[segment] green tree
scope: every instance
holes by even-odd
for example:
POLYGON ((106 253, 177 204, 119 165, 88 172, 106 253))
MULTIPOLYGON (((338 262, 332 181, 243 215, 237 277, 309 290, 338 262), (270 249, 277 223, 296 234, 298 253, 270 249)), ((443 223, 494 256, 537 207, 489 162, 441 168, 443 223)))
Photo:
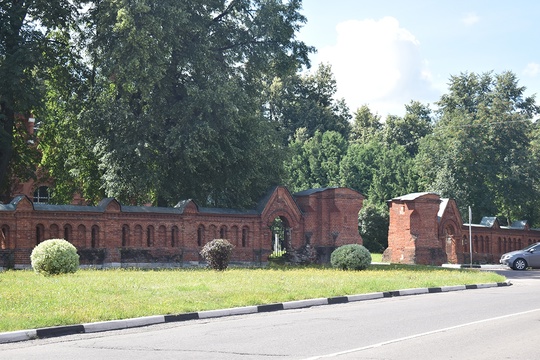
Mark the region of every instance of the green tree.
POLYGON ((65 48, 66 44, 55 34, 60 32, 69 37, 69 32, 77 18, 77 7, 82 1, 55 0, 51 1, 27 1, 1 0, 0 5, 0 188, 5 188, 10 177, 22 177, 25 181, 36 165, 36 158, 27 145, 27 136, 20 122, 31 115, 39 116, 43 106, 43 81, 49 77, 48 70, 56 64, 56 56, 59 48, 65 48))
POLYGON ((359 213, 359 232, 362 237, 364 246, 372 253, 382 253, 388 246, 388 239, 389 217, 388 206, 384 203, 378 203, 376 204, 369 201, 366 201, 359 213))
POLYGON ((408 153, 413 157, 417 155, 418 149, 418 144, 420 140, 432 131, 433 122, 431 116, 431 111, 428 106, 422 104, 416 101, 411 101, 411 104, 405 105, 406 113, 403 118, 391 115, 387 117, 384 126, 384 141, 389 144, 396 144, 404 146, 408 153))
POLYGON ((76 129, 85 139, 83 145, 66 150, 88 154, 89 164, 74 164, 70 172, 79 178, 73 182, 80 185, 90 169, 96 169, 105 193, 127 203, 153 202, 163 205, 176 203, 179 199, 192 198, 202 205, 217 206, 251 206, 269 186, 280 182, 284 151, 274 125, 265 117, 263 96, 271 79, 295 73, 300 66, 308 63, 309 47, 295 39, 295 33, 306 19, 299 13, 301 1, 264 0, 204 1, 144 0, 135 2, 105 0, 95 3, 86 14, 85 38, 91 74, 89 78, 89 94, 80 113, 81 126, 76 129))
POLYGON ((373 203, 382 203, 391 198, 415 191, 417 187, 416 183, 417 177, 414 171, 414 164, 412 159, 402 146, 397 145, 389 146, 377 140, 372 140, 366 143, 353 143, 349 145, 347 154, 343 158, 341 162, 340 173, 341 186, 349 187, 357 190, 362 193, 373 203))
POLYGON ((525 88, 519 86, 516 76, 511 71, 498 74, 487 73, 480 75, 469 73, 451 77, 449 93, 442 96, 439 102, 440 121, 435 125, 433 133, 427 136, 421 141, 417 162, 421 185, 424 189, 438 191, 444 196, 455 198, 463 214, 468 206, 472 206, 475 222, 483 216, 492 215, 503 216, 510 221, 525 218, 534 222, 538 221, 530 211, 536 201, 538 190, 535 184, 539 169, 537 164, 532 161, 531 143, 534 125, 531 120, 538 110, 533 97, 524 97, 525 88))
POLYGON ((381 121, 381 117, 377 114, 373 114, 367 105, 364 105, 357 109, 354 115, 354 121, 351 132, 350 137, 350 141, 357 142, 368 142, 375 138, 379 138, 381 134, 382 125, 381 121))
POLYGON ((311 74, 295 74, 287 77, 275 78, 270 90, 269 113, 272 119, 277 125, 283 137, 283 143, 288 144, 293 138, 296 131, 300 128, 305 128, 308 136, 314 136, 316 131, 323 133, 327 131, 336 131, 347 139, 350 129, 349 121, 351 117, 347 105, 343 99, 338 100, 334 99, 337 89, 336 81, 333 75, 331 66, 326 64, 320 64, 315 73, 311 74))
POLYGON ((294 141, 290 145, 291 158, 285 162, 286 182, 289 187, 292 191, 299 191, 312 188, 339 186, 340 182, 340 167, 341 161, 347 152, 347 142, 340 133, 333 131, 327 131, 323 133, 316 131, 314 136, 310 138, 306 137, 305 130, 301 129, 297 134, 294 141))

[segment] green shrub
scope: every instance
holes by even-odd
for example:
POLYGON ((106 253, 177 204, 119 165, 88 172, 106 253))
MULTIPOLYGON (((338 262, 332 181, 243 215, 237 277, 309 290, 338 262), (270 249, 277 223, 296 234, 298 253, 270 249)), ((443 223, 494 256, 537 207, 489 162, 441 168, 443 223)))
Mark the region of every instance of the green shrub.
POLYGON ((67 241, 63 239, 52 239, 44 241, 36 246, 31 253, 31 263, 35 272, 46 275, 53 275, 67 273, 73 273, 77 271, 79 267, 79 256, 75 247, 67 241))
POLYGON ((215 270, 225 270, 228 266, 232 252, 234 246, 226 239, 214 239, 208 243, 204 246, 200 253, 203 258, 207 261, 209 267, 215 270))
POLYGON ((339 268, 345 270, 363 270, 367 268, 371 263, 371 255, 369 251, 364 246, 356 244, 351 244, 347 245, 343 245, 332 252, 331 257, 331 265, 336 268, 339 268))

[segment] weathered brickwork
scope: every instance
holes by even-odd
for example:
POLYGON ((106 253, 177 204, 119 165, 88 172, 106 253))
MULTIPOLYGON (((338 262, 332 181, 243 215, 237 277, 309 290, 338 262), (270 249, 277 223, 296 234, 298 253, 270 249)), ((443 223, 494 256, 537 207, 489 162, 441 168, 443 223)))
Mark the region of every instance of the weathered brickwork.
POLYGON ((526 221, 519 221, 509 226, 500 226, 495 218, 484 217, 481 224, 464 224, 455 201, 451 199, 442 199, 436 193, 414 193, 393 199, 389 201, 390 222, 389 227, 388 246, 383 255, 383 261, 408 264, 440 265, 444 263, 470 263, 471 254, 470 237, 472 240, 472 258, 474 263, 497 263, 503 253, 523 248, 528 245, 540 241, 540 231, 536 229, 530 229, 526 221), (472 237, 468 236, 470 228, 472 237))
POLYGON ((357 215, 362 206, 363 196, 354 190, 343 188, 312 189, 292 195, 285 187, 276 187, 262 200, 256 209, 246 211, 200 207, 192 200, 181 201, 173 208, 125 206, 114 199, 104 199, 98 206, 50 205, 33 203, 26 195, 17 196, 8 204, 0 204, 0 267, 25 267, 30 265, 30 252, 39 242, 52 238, 65 238, 76 246, 80 254, 81 264, 113 266, 135 266, 143 264, 161 264, 174 265, 198 264, 201 260, 199 253, 203 245, 214 238, 226 238, 235 246, 232 261, 259 264, 265 262, 272 249, 272 233, 270 226, 276 218, 280 218, 286 227, 285 234, 287 245, 290 249, 297 250, 308 244, 322 254, 318 260, 324 262, 327 249, 350 243, 362 243, 357 226, 357 215))

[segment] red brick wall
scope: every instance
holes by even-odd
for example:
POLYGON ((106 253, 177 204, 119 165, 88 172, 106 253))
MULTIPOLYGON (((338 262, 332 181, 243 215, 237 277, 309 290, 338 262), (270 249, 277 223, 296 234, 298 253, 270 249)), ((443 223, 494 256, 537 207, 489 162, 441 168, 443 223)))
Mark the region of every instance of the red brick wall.
POLYGON ((6 233, 6 240, 0 235, 0 251, 14 253, 16 266, 26 266, 30 264, 29 254, 38 242, 55 237, 63 238, 67 228, 68 239, 79 249, 82 264, 109 264, 116 265, 120 263, 169 262, 187 263, 200 261, 199 252, 204 244, 223 235, 235 246, 231 261, 257 263, 266 261, 272 250, 272 234, 269 226, 276 217, 284 218, 290 230, 290 241, 293 248, 298 249, 306 244, 307 234, 313 247, 330 246, 362 242, 357 230, 357 216, 362 204, 362 195, 350 189, 325 189, 307 196, 293 197, 285 187, 276 187, 268 197, 262 209, 244 212, 221 209, 201 209, 192 201, 186 202, 182 210, 149 207, 145 208, 123 207, 115 199, 105 199, 98 207, 72 206, 34 206, 28 197, 21 196, 8 205, 0 205, 0 226, 6 233))
MULTIPOLYGON (((388 241, 388 246, 383 255, 383 261, 395 263, 435 265, 440 265, 444 263, 469 263, 471 255, 469 240, 469 225, 463 223, 456 204, 454 200, 446 200, 442 208, 440 196, 430 193, 418 193, 392 199, 389 204, 390 219, 388 241)), ((503 253, 523 248, 528 245, 540 241, 540 231, 532 230, 528 228, 522 229, 495 226, 489 227, 476 224, 471 227, 473 243, 472 250, 473 263, 498 263, 500 257, 503 253)))

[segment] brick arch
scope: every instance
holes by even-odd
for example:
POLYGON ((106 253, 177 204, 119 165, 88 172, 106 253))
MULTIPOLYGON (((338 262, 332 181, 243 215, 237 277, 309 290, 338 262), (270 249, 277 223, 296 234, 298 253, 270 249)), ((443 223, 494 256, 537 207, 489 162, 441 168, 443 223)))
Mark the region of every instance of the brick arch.
POLYGON ((454 221, 448 220, 443 224, 444 231, 442 240, 442 246, 445 250, 448 261, 452 263, 457 263, 458 261, 457 253, 463 252, 463 247, 457 225, 454 221))
POLYGON ((10 229, 8 225, 2 225, 0 229, 0 249, 7 249, 11 248, 10 239, 10 229))
POLYGON ((251 242, 250 231, 250 230, 249 226, 246 225, 242 227, 241 234, 241 244, 240 242, 241 247, 249 247, 251 242))
POLYGON ((134 230, 134 244, 132 244, 136 247, 142 247, 143 245, 143 229, 141 225, 140 224, 136 224, 134 230))
POLYGON ((35 235, 36 245, 44 241, 45 239, 45 226, 42 224, 40 223, 36 225, 35 231, 35 235))
POLYGON ((199 225, 197 228, 197 246, 203 246, 205 243, 206 230, 204 225, 203 224, 199 224, 199 225))
POLYGON ((49 237, 52 239, 56 239, 60 237, 59 230, 59 226, 56 224, 51 224, 49 228, 49 237))
POLYGON ((221 225, 219 231, 219 238, 224 239, 228 239, 228 229, 227 225, 221 225))
POLYGON ((72 233, 73 232, 71 224, 65 224, 63 228, 63 237, 66 241, 73 242, 72 233))
POLYGON ((295 216, 291 213, 285 210, 282 209, 271 212, 263 219, 263 224, 265 224, 265 229, 262 230, 267 231, 269 235, 264 237, 266 243, 263 244, 263 247, 271 249, 272 248, 274 239, 271 239, 272 235, 270 231, 268 231, 276 218, 280 218, 284 225, 286 234, 285 235, 285 240, 286 246, 290 245, 294 248, 300 247, 302 244, 300 243, 301 239, 297 236, 293 236, 300 230, 300 225, 295 216))
POLYGON ((174 225, 171 229, 171 239, 170 246, 173 247, 178 247, 180 246, 179 241, 179 230, 178 226, 174 225))
POLYGON ((217 226, 213 224, 211 224, 208 228, 208 232, 209 238, 205 240, 210 241, 217 238, 217 226))
POLYGON ((121 246, 123 247, 127 247, 131 245, 130 242, 130 228, 128 224, 124 224, 122 225, 121 236, 121 246))
POLYGON ((91 232, 90 247, 93 248, 98 248, 103 244, 100 244, 100 229, 98 225, 93 225, 91 228, 91 232))
POLYGON ((157 234, 157 246, 160 247, 166 247, 167 245, 167 240, 166 238, 167 234, 167 230, 165 225, 161 225, 158 227, 157 234))
POLYGON ((230 227, 229 235, 230 239, 228 240, 236 246, 240 245, 239 244, 239 232, 237 224, 230 227))
POLYGON ((83 248, 87 246, 86 241, 86 227, 82 224, 80 224, 77 228, 77 246, 83 248))

